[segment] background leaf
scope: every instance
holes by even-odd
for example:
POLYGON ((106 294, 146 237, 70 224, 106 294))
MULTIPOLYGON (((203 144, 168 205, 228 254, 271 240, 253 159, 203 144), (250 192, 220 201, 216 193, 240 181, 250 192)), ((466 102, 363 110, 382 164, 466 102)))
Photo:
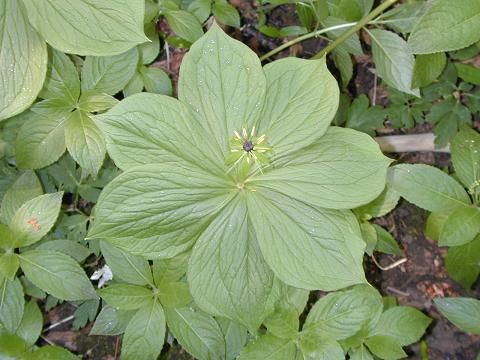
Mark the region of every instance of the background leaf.
POLYGON ((440 312, 458 327, 464 331, 475 334, 480 334, 480 300, 469 298, 435 298, 435 304, 440 312))

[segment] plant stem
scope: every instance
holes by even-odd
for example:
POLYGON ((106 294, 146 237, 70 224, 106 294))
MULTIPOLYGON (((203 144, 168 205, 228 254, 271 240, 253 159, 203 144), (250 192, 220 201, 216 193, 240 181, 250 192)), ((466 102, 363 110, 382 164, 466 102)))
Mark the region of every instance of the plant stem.
POLYGON ((341 44, 352 35, 361 29, 365 26, 372 20, 381 14, 385 10, 389 7, 396 3, 399 0, 386 0, 371 12, 360 20, 355 26, 350 29, 346 31, 321 51, 312 57, 313 59, 317 59, 321 58, 341 44))

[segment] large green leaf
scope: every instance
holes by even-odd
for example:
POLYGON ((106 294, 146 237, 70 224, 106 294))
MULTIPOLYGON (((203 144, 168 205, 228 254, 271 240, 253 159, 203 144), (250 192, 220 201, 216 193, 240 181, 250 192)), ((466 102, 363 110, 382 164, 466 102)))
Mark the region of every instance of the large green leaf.
POLYGON ((469 298, 435 298, 435 304, 442 315, 443 315, 455 325, 464 331, 480 335, 480 300, 469 298))
POLYGON ((78 110, 71 113, 65 124, 65 140, 66 146, 71 156, 91 175, 96 176, 104 160, 106 152, 106 147, 103 135, 100 130, 93 121, 89 114, 80 110, 78 110))
POLYGON ((411 94, 420 97, 419 89, 411 89, 413 78, 415 59, 406 42, 398 35, 393 32, 377 29, 368 30, 372 40, 372 51, 376 69, 380 77, 389 85, 403 92, 411 94))
POLYGON ((38 305, 35 300, 32 300, 25 305, 22 319, 15 333, 19 336, 25 340, 25 342, 33 346, 41 334, 43 326, 43 316, 38 305))
POLYGON ((46 79, 42 90, 38 96, 44 99, 53 98, 63 98, 73 107, 78 101, 80 94, 80 81, 77 69, 69 57, 65 54, 50 47, 49 52, 49 60, 46 79))
POLYGON ((12 280, 4 279, 0 279, 0 326, 2 323, 6 330, 12 333, 14 333, 20 325, 24 314, 24 305, 25 305, 23 288, 21 282, 17 279, 12 280))
POLYGON ((57 346, 45 346, 40 348, 33 352, 27 352, 22 356, 21 360, 76 360, 79 358, 67 350, 61 347, 57 346))
POLYGON ((165 314, 160 304, 156 301, 152 301, 149 305, 142 308, 133 316, 126 328, 122 344, 122 360, 147 360, 156 359, 160 353, 163 346, 165 333, 165 314))
POLYGON ((16 158, 18 166, 24 168, 40 169, 51 164, 59 159, 66 149, 64 132, 66 123, 72 111, 68 110, 59 111, 53 108, 51 109, 44 109, 42 114, 35 113, 30 110, 26 115, 26 121, 20 129, 16 142, 16 158))
POLYGON ((462 127, 455 137, 453 139, 451 143, 452 160, 456 173, 456 175, 466 188, 471 188, 476 182, 480 181, 480 134, 474 130, 468 127, 462 127))
POLYGON ((202 26, 195 16, 190 13, 186 11, 180 10, 170 10, 165 13, 168 23, 172 29, 177 35, 186 40, 192 43, 199 39, 203 35, 203 31, 202 26))
POLYGON ((373 329, 369 332, 369 336, 380 335, 386 335, 392 337, 400 346, 406 346, 418 341, 423 335, 426 329, 431 322, 431 319, 419 311, 411 307, 399 306, 387 310, 381 315, 379 320, 373 329))
POLYGON ((275 336, 267 334, 260 337, 254 341, 249 343, 242 351, 237 360, 256 360, 260 359, 265 360, 291 360, 296 359, 297 347, 293 341, 285 341, 285 339, 275 337, 275 336))
POLYGON ((219 360, 224 359, 225 351, 225 340, 218 324, 214 318, 200 311, 195 311, 189 308, 166 309, 166 317, 169 330, 181 345, 191 354, 196 358, 200 360, 219 360))
POLYGON ((132 255, 111 245, 105 241, 100 241, 100 248, 103 256, 107 264, 111 269, 115 278, 126 282, 130 284, 141 285, 153 285, 152 273, 147 260, 140 256, 132 255))
POLYGON ((346 291, 338 292, 329 294, 323 297, 313 306, 306 319, 303 330, 304 334, 314 333, 322 335, 327 335, 334 339, 338 340, 345 339, 356 334, 359 330, 370 322, 374 321, 379 318, 383 308, 381 296, 376 290, 368 286, 359 286, 346 291))
POLYGON ((32 104, 43 86, 47 68, 47 51, 45 43, 30 25, 21 2, 17 0, 3 0, 0 5, 0 26, 2 30, 0 37, 0 76, 2 84, 0 91, 0 120, 6 119, 22 112, 32 104))
POLYGON ((10 226, 16 237, 15 242, 15 247, 21 247, 33 244, 38 241, 50 231, 57 219, 60 210, 63 194, 63 192, 48 194, 38 196, 26 202, 19 208, 11 219, 10 226))
POLYGON ((426 54, 460 49, 469 46, 480 39, 480 3, 476 0, 464 0, 460 1, 442 0, 437 0, 429 3, 427 10, 415 27, 408 40, 408 44, 414 53, 421 54, 426 54))
POLYGON ((470 200, 468 195, 460 184, 450 176, 438 169, 431 166, 420 164, 411 165, 409 164, 403 164, 394 166, 389 173, 389 184, 403 197, 410 202, 420 207, 432 212, 449 212, 457 208, 465 207, 470 205, 470 200))
POLYGON ((447 58, 445 53, 433 53, 435 54, 422 55, 418 55, 415 60, 414 73, 412 83, 412 88, 424 87, 430 84, 440 76, 445 68, 447 62, 447 58))
POLYGON ((197 41, 184 58, 181 66, 179 82, 179 99, 189 106, 199 122, 209 133, 208 141, 216 147, 216 152, 224 157, 229 149, 229 141, 234 135, 234 131, 239 131, 244 127, 250 129, 260 117, 265 95, 266 81, 258 57, 245 45, 228 37, 215 23, 206 35, 197 41))
POLYGON ((405 358, 407 355, 403 350, 401 346, 392 337, 384 335, 376 335, 368 338, 365 342, 370 351, 375 355, 383 359, 393 360, 405 358))
POLYGON ((194 247, 190 258, 187 276, 192 294, 196 304, 206 311, 214 315, 226 317, 242 324, 253 331, 258 327, 266 316, 273 310, 273 306, 269 298, 272 291, 274 278, 273 274, 263 259, 255 233, 251 226, 243 194, 239 194, 217 217, 202 234, 194 247))
POLYGON ((1 218, 2 222, 7 224, 9 224, 15 213, 25 202, 43 194, 42 185, 33 171, 25 171, 6 192, 2 200, 1 207, 1 218))
POLYGON ((274 157, 281 157, 311 144, 325 133, 338 108, 339 91, 337 83, 326 67, 325 59, 313 61, 294 58, 287 58, 264 66, 268 90, 261 118, 257 126, 259 134, 266 134, 268 144, 274 148, 274 157))
POLYGON ((133 311, 125 311, 117 310, 107 305, 102 308, 102 309, 96 318, 95 323, 90 332, 89 335, 98 335, 113 336, 122 334, 125 330, 133 315, 137 312, 133 311))
POLYGON ((23 0, 29 16, 29 20, 50 45, 64 52, 82 55, 94 55, 101 56, 118 54, 148 40, 143 32, 144 0, 102 0, 101 6, 96 0, 67 0, 54 2, 47 0, 23 0))
POLYGON ((274 164, 273 169, 252 178, 251 183, 259 189, 267 188, 272 189, 312 205, 335 209, 348 209, 363 205, 375 199, 384 189, 387 168, 390 162, 381 152, 378 146, 369 136, 350 129, 331 127, 327 133, 312 145, 287 156, 278 159, 274 164))
POLYGON ((103 56, 99 57, 93 56, 86 57, 85 61, 82 68, 82 92, 93 90, 99 93, 105 93, 114 95, 125 87, 135 72, 137 67, 139 56, 137 48, 134 48, 121 54, 113 56, 103 56))
POLYGON ((323 209, 310 206, 283 195, 269 191, 263 191, 255 193, 248 194, 248 205, 249 217, 254 227, 264 258, 279 278, 288 284, 296 287, 308 289, 321 289, 327 291, 336 290, 351 285, 365 282, 362 264, 365 244, 360 237, 359 228, 355 218, 350 212, 323 209))
POLYGON ((223 156, 215 152, 215 143, 207 132, 203 130, 184 104, 170 97, 160 95, 143 93, 128 97, 106 113, 95 117, 96 123, 105 135, 108 151, 118 167, 124 170, 143 164, 158 164, 185 160, 203 168, 210 169, 220 174, 224 174, 223 156))
POLYGON ((111 306, 118 310, 135 310, 147 306, 152 300, 154 295, 151 290, 141 286, 128 284, 114 284, 102 289, 98 290, 99 295, 111 306))
POLYGON ((448 250, 446 261, 446 267, 450 277, 461 284, 465 287, 468 288, 472 286, 480 274, 480 234, 472 241, 464 245, 451 247, 448 250))
POLYGON ((89 233, 89 238, 103 239, 134 254, 143 255, 150 258, 163 257, 172 257, 190 248, 209 223, 213 215, 225 205, 233 195, 229 193, 233 186, 228 181, 220 179, 194 166, 189 166, 179 162, 139 166, 120 175, 104 188, 96 207, 95 222, 89 233))
POLYGON ((19 255, 22 270, 24 271, 26 277, 35 285, 44 291, 58 298, 72 301, 79 300, 95 299, 97 296, 93 287, 82 268, 69 256, 54 251, 44 250, 30 250, 19 255))
POLYGON ((439 245, 444 246, 456 246, 463 245, 472 241, 480 232, 480 208, 474 207, 463 207, 454 210, 448 217, 441 231, 439 241, 439 245))

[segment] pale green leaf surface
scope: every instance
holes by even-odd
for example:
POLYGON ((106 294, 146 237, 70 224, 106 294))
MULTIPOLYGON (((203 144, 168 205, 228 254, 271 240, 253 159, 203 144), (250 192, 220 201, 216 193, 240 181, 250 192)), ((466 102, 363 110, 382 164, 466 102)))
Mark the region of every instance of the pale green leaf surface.
POLYGON ((466 192, 460 184, 447 174, 438 169, 431 166, 420 164, 402 164, 394 166, 389 173, 389 185, 393 187, 400 195, 410 202, 420 207, 432 212, 449 212, 457 208, 465 207, 470 205, 470 200, 466 192))
POLYGON ((143 30, 144 9, 145 5, 143 0, 102 0, 101 5, 96 0, 73 0, 53 1, 45 0, 23 0, 28 13, 30 22, 46 40, 53 47, 67 53, 74 53, 80 55, 91 55, 102 56, 119 54, 147 40, 143 30))
POLYGON ((42 90, 38 96, 44 99, 55 98, 61 98, 66 100, 69 105, 74 106, 78 100, 80 95, 80 81, 78 72, 72 60, 65 54, 50 47, 49 52, 49 61, 47 71, 47 76, 42 90))
POLYGON ((421 54, 426 54, 460 49, 469 46, 480 39, 480 3, 476 0, 464 0, 460 1, 442 0, 431 1, 425 13, 415 27, 408 40, 408 44, 414 53, 421 54))
POLYGON ((1 279, 0 288, 0 322, 8 332, 14 333, 21 323, 24 313, 24 293, 22 285, 18 279, 11 280, 5 279, 1 279))
POLYGON ((105 241, 100 241, 100 248, 103 256, 107 264, 111 269, 115 279, 119 279, 130 284, 139 285, 152 285, 153 283, 152 273, 147 260, 140 256, 133 255, 117 248, 105 241))
POLYGON ((419 89, 411 89, 415 63, 415 59, 406 42, 398 35, 389 31, 377 29, 368 30, 372 40, 372 49, 373 57, 378 75, 389 85, 403 92, 420 97, 419 89))
POLYGON ((21 321, 15 333, 22 338, 27 344, 32 345, 36 342, 40 335, 42 331, 43 325, 43 316, 35 300, 32 300, 26 304, 24 308, 24 313, 21 321))
POLYGON ((63 192, 57 192, 38 196, 26 202, 17 210, 10 223, 10 226, 16 237, 15 242, 15 247, 21 247, 33 244, 38 241, 50 231, 57 219, 60 210, 63 194, 63 192))
POLYGON ((166 309, 166 317, 169 330, 177 340, 191 355, 200 360, 220 360, 224 359, 225 349, 225 341, 223 335, 219 326, 215 319, 205 313, 188 308, 166 309))
POLYGON ((265 360, 291 360, 296 359, 297 349, 295 343, 292 341, 285 341, 285 339, 278 338, 272 335, 267 334, 260 337, 247 345, 242 351, 237 360, 256 360, 260 359, 265 360))
POLYGON ((156 301, 152 301, 150 305, 142 308, 133 316, 126 328, 123 338, 121 360, 147 360, 156 359, 160 353, 163 346, 165 333, 165 314, 160 304, 156 301))
POLYGON ((474 334, 480 335, 480 300, 469 298, 438 298, 434 300, 436 306, 442 315, 462 330, 474 334))
POLYGON ((192 43, 199 39, 203 34, 202 26, 195 16, 190 13, 186 11, 180 10, 170 10, 165 13, 168 23, 174 32, 180 37, 192 43))
POLYGON ((429 324, 431 323, 431 319, 415 308, 404 306, 398 306, 389 309, 382 314, 378 322, 368 336, 383 335, 391 337, 401 346, 407 346, 420 340, 429 324))
POLYGON ((192 302, 192 297, 189 290, 188 284, 184 282, 164 281, 158 285, 160 291, 158 297, 159 301, 165 309, 180 308, 186 306, 192 302))
POLYGON ((1 203, 1 216, 2 222, 8 224, 11 220, 16 212, 25 202, 43 194, 42 186, 34 171, 27 170, 20 176, 10 188, 6 191, 1 203))
POLYGON ((212 7, 212 13, 216 20, 225 25, 238 28, 240 27, 240 15, 237 9, 233 6, 226 0, 214 0, 212 7))
POLYGON ((104 188, 96 207, 95 222, 87 237, 106 240, 121 249, 151 258, 161 257, 166 258, 172 257, 189 249, 211 220, 212 216, 226 204, 231 197, 229 190, 232 185, 194 166, 184 166, 181 162, 139 166, 120 175, 104 188))
POLYGON ((358 224, 354 216, 349 212, 316 208, 275 192, 263 191, 248 194, 248 202, 249 220, 253 224, 263 256, 274 272, 281 280, 292 286, 307 289, 321 289, 327 291, 336 290, 351 285, 365 282, 362 264, 363 255, 365 244, 361 239, 358 224))
POLYGON ((163 282, 173 281, 177 281, 183 277, 187 270, 188 262, 190 255, 190 251, 187 251, 172 258, 166 259, 158 259, 153 261, 152 269, 154 280, 156 284, 160 284, 163 282))
POLYGON ((33 352, 27 352, 22 356, 21 360, 78 360, 78 357, 73 354, 65 349, 61 347, 57 346, 45 346, 40 348, 33 352))
POLYGON ((477 236, 474 240, 464 245, 452 247, 449 248, 446 259, 446 266, 449 276, 466 288, 468 288, 472 286, 480 274, 480 236, 477 236))
POLYGON ((14 254, 0 254, 0 275, 12 281, 16 274, 19 267, 19 261, 17 256, 13 253, 14 254))
POLYGON ((78 108, 86 112, 96 112, 108 110, 118 103, 119 101, 112 96, 105 93, 98 93, 94 90, 82 93, 78 103, 78 108))
POLYGON ((383 335, 375 335, 367 339, 365 343, 372 353, 377 356, 383 359, 392 360, 401 359, 407 357, 407 355, 402 348, 394 339, 389 336, 383 335))
POLYGON ((13 249, 14 247, 15 235, 12 231, 7 225, 3 224, 0 223, 0 248, 5 249, 13 249))
POLYGON ((28 118, 19 131, 16 142, 16 157, 18 166, 24 168, 40 169, 49 165, 58 160, 66 150, 64 130, 66 122, 70 114, 70 110, 65 110, 59 111, 53 109, 45 111, 42 115, 30 111, 26 116, 28 118))
MULTIPOLYGON (((363 53, 361 45, 360 40, 357 34, 354 34, 348 38, 341 46, 342 49, 353 55, 361 56, 363 53)), ((329 16, 321 22, 324 28, 328 28, 329 27, 338 26, 346 23, 348 21, 333 16, 329 16)), ((342 35, 346 31, 348 30, 348 26, 344 28, 341 28, 327 32, 328 37, 335 39, 342 35)))
POLYGON ((91 175, 96 176, 104 160, 106 152, 106 147, 104 137, 100 130, 94 122, 89 114, 78 110, 71 113, 65 124, 65 141, 67 149, 74 160, 91 175))
POLYGON ((367 285, 365 286, 355 287, 350 290, 328 294, 320 299, 312 308, 308 315, 304 325, 303 332, 307 333, 312 332, 318 334, 327 334, 332 338, 338 340, 345 339, 352 336, 364 326, 370 322, 379 318, 383 308, 381 295, 375 290, 367 285))
POLYGON ((32 104, 42 88, 47 68, 47 49, 44 41, 30 25, 22 4, 17 0, 4 0, 0 5, 0 27, 2 31, 0 37, 0 120, 9 118, 22 112, 32 104))
POLYGON ((123 311, 117 310, 107 305, 102 308, 102 309, 95 319, 95 322, 89 334, 90 335, 98 335, 113 336, 122 334, 125 331, 126 327, 135 313, 135 311, 123 311))
POLYGON ((264 324, 267 328, 270 333, 280 338, 287 339, 293 339, 297 334, 299 330, 299 314, 296 309, 293 305, 289 304, 288 306, 283 306, 277 309, 270 315, 265 319, 264 324))
POLYGON ((147 92, 161 94, 171 96, 172 94, 172 84, 171 80, 167 74, 162 69, 153 67, 144 67, 141 71, 141 75, 143 80, 144 86, 147 92))
POLYGON ((476 181, 480 181, 480 134, 474 130, 468 127, 462 127, 455 137, 453 139, 451 143, 451 152, 452 160, 457 176, 466 188, 470 188, 476 181))
POLYGON ((374 360, 373 356, 371 354, 367 348, 363 345, 362 344, 359 348, 355 349, 349 351, 350 360, 374 360))
POLYGON ((262 115, 257 125, 259 135, 266 134, 268 145, 273 148, 274 153, 273 157, 281 157, 311 144, 326 132, 337 110, 339 95, 338 85, 326 66, 325 59, 315 60, 314 61, 294 58, 286 58, 264 66, 265 75, 267 80, 267 92, 263 109, 262 115))
POLYGON ((383 192, 376 199, 369 203, 361 207, 354 209, 355 214, 362 220, 370 220, 370 219, 384 216, 393 210, 397 206, 400 196, 392 187, 387 184, 383 192))
POLYGON ((216 320, 218 324, 219 324, 225 340, 226 351, 225 352, 226 356, 225 357, 226 360, 233 360, 237 358, 244 346, 247 341, 248 333, 246 328, 239 324, 225 318, 218 318, 217 316, 216 320))
POLYGON ((203 168, 210 169, 220 174, 225 172, 223 164, 223 154, 215 153, 214 141, 205 141, 205 139, 211 139, 189 112, 186 106, 177 100, 166 96, 142 93, 125 99, 106 113, 95 117, 95 121, 105 135, 109 154, 115 162, 117 166, 124 170, 143 164, 160 164, 168 162, 177 162, 185 160, 203 168))
POLYGON ((439 53, 430 54, 422 55, 418 55, 415 60, 414 73, 412 83, 412 88, 424 87, 430 84, 440 76, 445 68, 447 62, 447 58, 444 52, 439 53))
POLYGON ((191 292, 196 304, 209 313, 231 319, 242 324, 251 330, 256 330, 268 313, 273 310, 273 306, 268 300, 272 292, 274 275, 263 259, 255 234, 251 226, 243 194, 240 194, 218 214, 216 218, 201 235, 194 247, 190 258, 187 276, 191 292))
POLYGON ((341 345, 336 341, 331 339, 327 334, 312 336, 310 334, 301 338, 299 343, 299 347, 302 353, 300 357, 297 354, 297 358, 304 360, 345 360, 345 355, 341 345))
POLYGON ((183 60, 179 80, 179 99, 190 106, 197 120, 207 130, 209 142, 216 148, 215 152, 223 158, 229 150, 229 141, 234 135, 234 131, 239 131, 245 127, 249 129, 257 122, 260 117, 265 96, 266 80, 257 55, 245 45, 227 36, 215 23, 207 34, 194 44, 183 60))
POLYGON ((476 207, 466 207, 464 208, 459 208, 450 213, 444 225, 440 234, 439 243, 440 246, 457 246, 466 244, 472 241, 480 232, 480 209, 476 207))
POLYGON ((384 190, 387 168, 390 162, 381 152, 378 146, 369 136, 350 129, 331 127, 326 134, 310 146, 287 156, 278 159, 271 171, 267 171, 252 178, 251 182, 258 186, 258 190, 268 188, 282 193, 311 205, 334 209, 348 209, 365 204, 375 199, 384 190))
POLYGON ((38 287, 44 291, 60 299, 69 300, 84 300, 97 298, 94 288, 81 267, 71 257, 57 252, 46 250, 30 250, 19 255, 22 269, 29 280, 38 287))
POLYGON ((110 95, 114 95, 121 90, 122 90, 132 77, 136 70, 139 59, 139 54, 137 48, 134 48, 121 54, 113 56, 90 56, 86 57, 81 73, 82 81, 82 92, 89 90, 94 90, 100 93, 106 93, 110 95))
POLYGON ((105 288, 97 291, 105 302, 117 310, 135 310, 149 305, 153 299, 154 293, 150 290, 142 286, 127 284, 112 284, 105 288))
POLYGON ((92 252, 89 248, 75 241, 69 240, 52 240, 50 241, 42 242, 35 248, 41 250, 52 250, 60 252, 66 255, 70 256, 78 262, 83 262, 92 252))
POLYGON ((402 251, 396 241, 393 237, 388 231, 376 224, 373 224, 377 234, 377 243, 375 249, 377 251, 398 256, 402 255, 402 251))

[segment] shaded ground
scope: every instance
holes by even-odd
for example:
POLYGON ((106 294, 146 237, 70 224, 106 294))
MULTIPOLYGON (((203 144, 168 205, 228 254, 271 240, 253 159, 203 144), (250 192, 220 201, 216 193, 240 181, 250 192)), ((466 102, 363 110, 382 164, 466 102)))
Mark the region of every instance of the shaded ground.
MULTIPOLYGON (((407 262, 389 271, 382 271, 370 260, 366 259, 366 269, 370 282, 385 295, 396 296, 400 304, 414 306, 434 319, 424 338, 428 346, 428 352, 430 360, 472 360, 480 351, 480 337, 465 334, 439 315, 433 304, 433 298, 441 296, 467 296, 480 298, 480 285, 478 281, 471 291, 467 291, 448 277, 444 265, 445 249, 440 248, 423 234, 427 213, 403 200, 398 208, 385 217, 377 220, 378 224, 391 231, 404 250, 407 262)), ((111 337, 87 336, 90 326, 80 331, 70 331, 70 321, 44 334, 44 341, 62 345, 79 354, 83 354, 83 359, 102 360, 116 360, 120 345, 119 338, 111 337)), ((248 45, 260 55, 276 47, 286 40, 268 38, 255 29, 257 14, 252 1, 234 0, 230 1, 241 10, 244 25, 241 30, 229 30, 230 34, 248 45)), ((380 104, 385 97, 383 88, 374 86, 376 80, 369 70, 372 66, 371 59, 367 56, 356 58, 355 79, 349 88, 353 96, 363 93, 376 98, 380 104)), ((414 153, 397 157, 398 162, 423 163, 443 167, 449 166, 449 156, 445 154, 423 153, 414 153)), ((185 51, 180 49, 169 48, 168 60, 164 54, 154 65, 162 68, 168 72, 176 85, 178 78, 178 70, 185 51)), ((314 39, 283 51, 278 57, 293 55, 304 57, 310 57, 324 46, 322 39, 314 39)), ((291 6, 283 6, 275 9, 270 15, 268 21, 269 25, 280 27, 295 24, 295 12, 291 6)), ((48 313, 46 325, 59 322, 72 314, 75 309, 70 305, 61 305, 48 313)), ((188 360, 193 359, 177 345, 165 346, 161 360, 188 360)), ((409 359, 421 359, 420 346, 416 345, 408 349, 409 359)), ((400 259, 385 255, 377 255, 380 263, 385 266, 400 259)), ((414 132, 425 131, 425 127, 418 127, 414 132)), ((385 129, 384 133, 392 132, 392 129, 385 129)), ((165 23, 159 25, 164 30, 165 23)))

